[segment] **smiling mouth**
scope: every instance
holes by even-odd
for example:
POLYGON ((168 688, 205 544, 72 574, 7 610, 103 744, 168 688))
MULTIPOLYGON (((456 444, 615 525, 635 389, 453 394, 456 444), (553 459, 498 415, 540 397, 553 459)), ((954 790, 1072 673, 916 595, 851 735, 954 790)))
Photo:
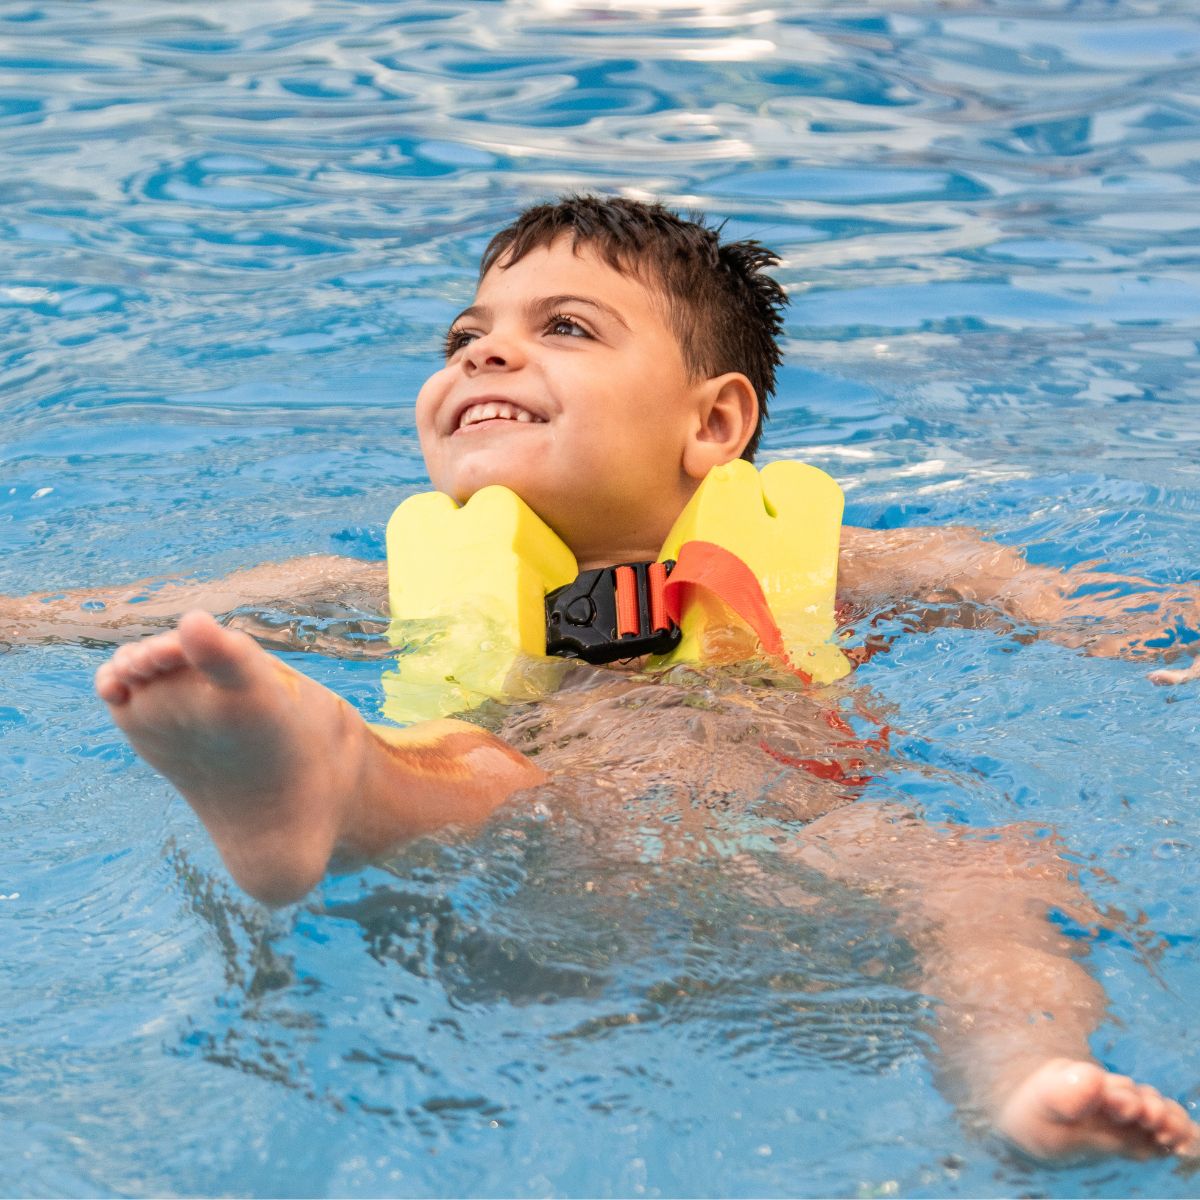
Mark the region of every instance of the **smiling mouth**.
POLYGON ((462 412, 458 420, 457 429, 463 429, 486 422, 499 421, 507 421, 526 424, 546 423, 544 419, 512 402, 501 400, 489 400, 471 405, 462 412))

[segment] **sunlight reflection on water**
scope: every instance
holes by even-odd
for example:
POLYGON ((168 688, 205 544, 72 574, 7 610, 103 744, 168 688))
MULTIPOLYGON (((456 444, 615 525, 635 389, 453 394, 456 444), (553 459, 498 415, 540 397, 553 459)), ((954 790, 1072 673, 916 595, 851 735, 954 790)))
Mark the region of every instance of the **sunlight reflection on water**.
MULTIPOLYGON (((1183 0, 813 4, 589 0, 416 4, 283 0, 185 10, 166 0, 22 0, 0 12, 0 334, 5 592, 230 568, 302 552, 382 556, 382 523, 397 500, 425 483, 410 409, 446 322, 468 297, 485 240, 522 205, 573 188, 604 188, 702 210, 781 251, 793 305, 767 457, 807 456, 844 482, 850 521, 869 526, 970 523, 1055 565, 1094 560, 1168 581, 1200 577, 1197 184, 1200 20, 1183 0)), ((0 653, 8 834, 0 886, 8 1031, 0 1128, 15 1153, 0 1171, 0 1189, 17 1194, 1191 1194, 1167 1165, 1043 1172, 964 1135, 929 1078, 928 1005, 884 913, 753 850, 769 883, 814 902, 780 907, 749 896, 731 853, 677 869, 597 851, 594 825, 516 814, 475 841, 423 842, 386 869, 332 879, 309 906, 273 918, 236 897, 192 820, 119 740, 91 698, 88 678, 104 651, 66 645, 0 653)), ((1052 822, 1076 852, 1089 891, 1142 923, 1100 935, 1089 949, 1119 1017, 1096 1036, 1100 1055, 1196 1102, 1196 1077, 1183 1054, 1197 978, 1197 890, 1183 879, 1195 846, 1196 694, 1155 692, 1139 667, 988 634, 952 630, 900 638, 856 683, 898 731, 877 791, 954 822, 1052 822)), ((294 659, 370 715, 379 703, 377 664, 294 659)), ((662 837, 659 793, 630 812, 631 846, 662 837)))

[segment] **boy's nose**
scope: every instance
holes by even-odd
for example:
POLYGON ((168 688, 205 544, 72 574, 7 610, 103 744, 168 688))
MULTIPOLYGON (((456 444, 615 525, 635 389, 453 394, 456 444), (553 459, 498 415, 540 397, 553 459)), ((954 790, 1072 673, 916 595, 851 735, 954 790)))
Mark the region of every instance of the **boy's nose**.
POLYGON ((467 344, 464 353, 464 365, 469 372, 476 372, 482 370, 503 370, 510 369, 517 365, 520 357, 519 349, 511 339, 502 338, 493 331, 476 338, 467 344))

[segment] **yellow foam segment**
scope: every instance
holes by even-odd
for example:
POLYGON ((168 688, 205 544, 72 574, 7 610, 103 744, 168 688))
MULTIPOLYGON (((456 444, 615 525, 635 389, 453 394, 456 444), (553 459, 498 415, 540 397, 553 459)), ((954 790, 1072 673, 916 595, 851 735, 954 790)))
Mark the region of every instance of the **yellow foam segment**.
POLYGON ((553 687, 553 677, 565 666, 561 660, 545 659, 545 593, 573 581, 579 573, 575 557, 551 529, 511 490, 493 485, 479 491, 461 508, 445 494, 433 492, 412 496, 398 507, 386 527, 391 621, 388 639, 401 650, 394 670, 384 673, 385 716, 402 723, 470 709, 489 697, 530 698, 553 687), (523 661, 521 671, 512 670, 522 655, 540 658, 540 670, 523 661))
MULTIPOLYGON (((851 670, 847 658, 830 640, 835 630, 835 592, 840 531, 844 500, 840 487, 828 474, 807 464, 784 461, 770 463, 760 471, 742 459, 712 469, 668 534, 659 559, 676 559, 683 544, 693 540, 713 542, 735 551, 758 579, 794 664, 822 684, 842 677, 851 670)), ((728 625, 728 615, 717 606, 702 602, 691 604, 683 615, 681 644, 661 664, 704 661, 716 630, 728 625)))
MULTIPOLYGON (((577 578, 577 559, 558 537, 513 491, 495 485, 481 490, 462 507, 440 492, 416 494, 398 506, 387 527, 391 643, 398 648, 395 669, 384 673, 385 716, 404 724, 472 709, 488 698, 533 699, 552 690, 566 663, 545 656, 545 594, 577 578)), ((834 599, 843 496, 837 484, 820 469, 793 462, 771 463, 760 472, 740 459, 711 471, 668 534, 659 559, 677 558, 681 545, 690 540, 712 541, 738 554, 758 578, 794 664, 822 684, 848 673, 850 662, 829 640, 835 630, 834 599)), ((653 660, 656 667, 708 660, 736 618, 702 591, 683 615, 682 642, 670 655, 653 660)), ((752 643, 734 638, 731 643, 748 654, 752 643)))

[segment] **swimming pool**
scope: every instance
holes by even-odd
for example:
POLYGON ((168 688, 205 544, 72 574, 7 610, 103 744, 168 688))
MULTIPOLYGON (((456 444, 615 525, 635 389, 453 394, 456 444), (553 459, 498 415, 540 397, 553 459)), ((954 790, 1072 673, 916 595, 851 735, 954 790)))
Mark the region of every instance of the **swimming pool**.
MULTIPOLYGON (((1199 254, 1200 20, 1185 2, 696 4, 547 0, 409 5, 325 0, 214 2, 192 13, 164 0, 30 1, 0 12, 0 369, 3 381, 2 592, 200 572, 313 551, 380 557, 385 516, 423 481, 410 407, 489 234, 523 204, 572 187, 626 189, 706 211, 783 252, 794 303, 768 454, 809 459, 839 477, 855 524, 967 523, 1059 565, 1095 560, 1165 582, 1200 578, 1199 254)), ((0 653, 4 833, 0 889, 4 1037, 0 1045, 0 1191, 5 1194, 1196 1195, 1196 1180, 1163 1163, 1042 1171, 964 1133, 931 1081, 928 1001, 910 988, 910 954, 870 903, 830 888, 819 913, 754 902, 710 859, 666 872, 647 860, 599 861, 537 812, 513 813, 476 839, 417 844, 392 865, 330 879, 308 903, 272 916, 236 895, 188 809, 129 752, 90 691, 104 648, 61 644, 0 653), (587 890, 598 869, 622 885, 587 890)), ((1195 1105, 1200 1096, 1191 1017, 1200 981, 1196 690, 1155 690, 1140 667, 992 634, 952 630, 903 638, 856 679, 902 733, 873 796, 898 795, 937 820, 1046 823, 1064 836, 1094 899, 1129 915, 1089 947, 1113 1010, 1094 1042, 1099 1057, 1195 1105)), ((380 702, 377 663, 291 658, 373 716, 380 702)))

